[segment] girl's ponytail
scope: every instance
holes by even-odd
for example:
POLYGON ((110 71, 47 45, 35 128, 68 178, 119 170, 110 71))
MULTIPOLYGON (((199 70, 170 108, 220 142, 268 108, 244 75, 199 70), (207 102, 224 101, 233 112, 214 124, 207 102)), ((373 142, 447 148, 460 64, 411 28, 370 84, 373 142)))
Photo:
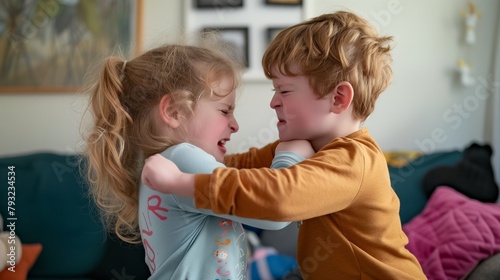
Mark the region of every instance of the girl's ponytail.
POLYGON ((111 225, 119 237, 130 242, 135 242, 139 240, 137 233, 138 224, 129 221, 137 221, 137 196, 139 183, 137 173, 138 168, 137 161, 140 157, 139 150, 133 146, 136 141, 128 141, 129 128, 133 126, 133 121, 126 108, 122 104, 120 96, 124 94, 124 89, 122 81, 126 78, 126 62, 117 57, 109 57, 103 64, 100 76, 91 93, 90 102, 94 123, 87 139, 87 145, 88 161, 87 176, 91 185, 91 192, 97 204, 103 210, 106 224, 111 225))

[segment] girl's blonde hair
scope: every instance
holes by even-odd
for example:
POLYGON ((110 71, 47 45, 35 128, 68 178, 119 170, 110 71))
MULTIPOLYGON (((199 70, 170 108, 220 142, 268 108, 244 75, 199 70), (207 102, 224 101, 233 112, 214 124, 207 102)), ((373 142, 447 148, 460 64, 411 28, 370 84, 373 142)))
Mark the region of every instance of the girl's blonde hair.
POLYGON ((354 90, 353 107, 354 117, 364 121, 373 111, 376 99, 388 86, 392 80, 391 57, 390 53, 391 47, 387 44, 393 39, 389 37, 379 37, 371 25, 365 20, 352 13, 342 11, 330 14, 325 14, 296 25, 287 28, 279 33, 267 48, 262 61, 265 74, 268 78, 272 79, 276 70, 287 76, 303 75, 307 77, 310 85, 318 97, 323 97, 332 91, 339 82, 346 81, 352 85, 354 90))
POLYGON ((170 146, 180 142, 179 136, 161 134, 157 122, 153 116, 153 108, 158 105, 162 97, 167 94, 171 96, 169 109, 172 114, 184 118, 189 117, 198 99, 206 93, 212 94, 211 85, 225 75, 233 78, 233 92, 239 84, 239 66, 222 54, 211 49, 192 46, 171 44, 150 50, 130 61, 126 61, 117 56, 111 56, 104 60, 95 83, 91 85, 88 91, 90 95, 90 109, 93 119, 93 124, 85 139, 85 171, 89 182, 91 195, 100 209, 106 225, 116 233, 119 238, 130 243, 140 243, 140 237, 138 229, 138 194, 140 182, 140 174, 145 158, 163 151, 170 146))

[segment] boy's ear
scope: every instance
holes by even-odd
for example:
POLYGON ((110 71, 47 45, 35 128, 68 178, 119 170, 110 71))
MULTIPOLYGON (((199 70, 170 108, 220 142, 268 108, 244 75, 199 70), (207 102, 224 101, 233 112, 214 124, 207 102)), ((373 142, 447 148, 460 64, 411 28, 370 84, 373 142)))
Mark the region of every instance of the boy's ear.
POLYGON ((348 82, 344 81, 342 82, 341 82, 336 86, 332 92, 332 97, 331 95, 332 101, 332 106, 331 111, 336 114, 339 114, 348 109, 352 102, 354 95, 354 91, 352 85, 348 82))
POLYGON ((159 106, 160 115, 162 122, 166 124, 170 127, 173 128, 177 128, 180 124, 177 111, 172 111, 171 105, 172 103, 172 99, 170 94, 166 94, 161 98, 159 106))

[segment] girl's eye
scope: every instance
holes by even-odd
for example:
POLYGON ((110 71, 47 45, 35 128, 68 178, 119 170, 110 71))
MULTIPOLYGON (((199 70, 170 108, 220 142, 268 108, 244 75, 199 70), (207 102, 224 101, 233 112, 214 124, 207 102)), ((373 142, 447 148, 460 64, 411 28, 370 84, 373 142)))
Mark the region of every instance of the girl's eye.
POLYGON ((220 113, 221 111, 223 115, 225 115, 229 114, 229 111, 227 110, 220 110, 220 113))

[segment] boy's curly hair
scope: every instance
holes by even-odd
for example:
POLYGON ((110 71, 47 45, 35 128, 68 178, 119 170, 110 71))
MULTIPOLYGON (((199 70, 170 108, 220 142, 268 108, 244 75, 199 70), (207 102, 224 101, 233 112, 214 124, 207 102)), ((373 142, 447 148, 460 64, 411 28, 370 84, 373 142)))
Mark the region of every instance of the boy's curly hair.
POLYGON ((323 97, 332 91, 339 82, 348 81, 354 89, 353 108, 353 113, 355 117, 363 121, 372 113, 377 98, 388 86, 392 79, 392 58, 390 54, 392 37, 380 37, 369 22, 350 12, 341 11, 335 13, 325 14, 287 28, 280 32, 268 47, 263 57, 262 62, 265 74, 270 79, 274 78, 277 72, 289 76, 302 75, 307 76, 311 87, 319 98, 323 97))

